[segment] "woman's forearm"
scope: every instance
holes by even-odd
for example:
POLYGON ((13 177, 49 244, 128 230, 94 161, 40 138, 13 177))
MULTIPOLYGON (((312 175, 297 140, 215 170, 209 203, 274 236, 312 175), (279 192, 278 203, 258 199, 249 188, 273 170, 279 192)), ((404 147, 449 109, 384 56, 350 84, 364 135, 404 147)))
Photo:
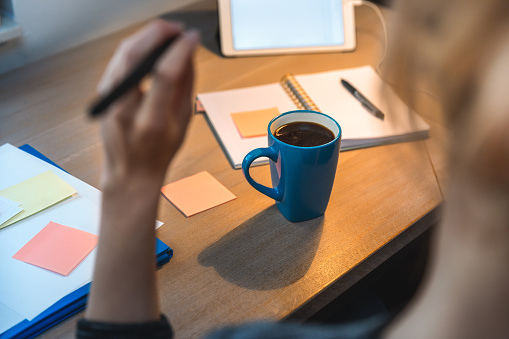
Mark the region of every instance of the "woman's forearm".
POLYGON ((110 186, 106 185, 102 205, 101 225, 96 265, 86 316, 90 319, 111 322, 139 322, 159 319, 159 310, 157 293, 155 283, 155 227, 154 222, 156 217, 159 194, 159 183, 135 182, 135 187, 127 185, 110 186))

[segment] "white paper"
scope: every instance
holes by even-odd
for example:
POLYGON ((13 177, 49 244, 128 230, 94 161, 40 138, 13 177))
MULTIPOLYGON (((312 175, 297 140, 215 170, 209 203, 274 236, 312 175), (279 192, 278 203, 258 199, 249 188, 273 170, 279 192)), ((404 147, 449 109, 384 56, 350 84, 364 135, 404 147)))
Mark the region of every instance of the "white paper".
POLYGON ((372 68, 368 66, 364 67, 296 76, 297 80, 322 111, 335 119, 340 125, 343 131, 342 139, 344 143, 357 140, 386 138, 413 133, 417 131, 426 131, 430 128, 418 115, 411 111, 402 101, 388 86, 384 87, 384 82, 372 68), (358 100, 339 83, 342 78, 349 82, 385 114, 385 120, 381 120, 368 113, 358 100))
POLYGON ((4 304, 0 302, 0 334, 4 332, 14 326, 20 322, 24 320, 24 317, 19 314, 4 304))
POLYGON ((30 320, 60 299, 84 284, 92 280, 93 268, 96 250, 94 249, 69 275, 64 276, 42 268, 11 258, 18 251, 51 221, 95 234, 98 234, 99 218, 98 206, 82 196, 77 196, 56 205, 10 227, 0 231, 0 270, 2 274, 0 278, 0 301, 30 320))
MULTIPOLYGON (((199 94, 198 97, 202 104, 210 121, 226 151, 226 155, 229 156, 229 161, 233 164, 235 168, 239 168, 242 161, 246 154, 253 149, 268 146, 268 141, 267 136, 247 138, 242 138, 233 121, 230 114, 233 113, 277 107, 280 113, 298 109, 280 85, 277 83, 267 85, 224 91, 199 94)), ((266 159, 262 158, 252 164, 266 163, 266 159)))
POLYGON ((1 196, 0 197, 0 225, 1 225, 8 220, 15 216, 23 210, 20 203, 14 201, 1 196))

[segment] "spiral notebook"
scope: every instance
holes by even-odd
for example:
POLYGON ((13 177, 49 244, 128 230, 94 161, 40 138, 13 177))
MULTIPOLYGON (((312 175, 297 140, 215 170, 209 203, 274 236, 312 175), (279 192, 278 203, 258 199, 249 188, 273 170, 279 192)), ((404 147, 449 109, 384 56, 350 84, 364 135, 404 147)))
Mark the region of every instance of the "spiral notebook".
MULTIPOLYGON (((231 115, 246 112, 252 115, 275 107, 274 115, 298 109, 308 109, 321 112, 331 116, 339 123, 342 129, 342 137, 341 150, 343 151, 427 138, 429 133, 429 125, 415 112, 409 109, 403 102, 370 66, 303 75, 284 75, 280 82, 258 86, 223 91, 198 94, 197 112, 200 105, 233 168, 240 168, 245 155, 254 148, 267 147, 266 131, 261 135, 253 137, 243 136, 231 115), (341 78, 347 80, 386 115, 383 121, 370 114, 353 95, 348 92, 340 83, 341 78)), ((267 159, 260 159, 256 164, 267 163, 267 159)), ((263 116, 262 126, 269 122, 263 116)))

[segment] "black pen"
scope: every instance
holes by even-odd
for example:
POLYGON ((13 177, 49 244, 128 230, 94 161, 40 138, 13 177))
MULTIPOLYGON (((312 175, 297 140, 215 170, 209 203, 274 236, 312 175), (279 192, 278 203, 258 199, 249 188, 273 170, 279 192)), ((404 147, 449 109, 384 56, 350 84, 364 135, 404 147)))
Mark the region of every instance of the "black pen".
POLYGON ((349 92, 356 98, 369 113, 382 120, 383 122, 384 118, 384 113, 373 104, 365 97, 354 87, 348 82, 346 80, 342 79, 341 78, 341 83, 347 90, 349 92))
POLYGON ((89 114, 93 117, 97 117, 103 112, 115 101, 135 86, 139 84, 144 77, 151 72, 156 62, 164 52, 175 40, 179 36, 175 36, 170 38, 163 43, 149 54, 146 58, 141 61, 125 79, 106 95, 99 98, 89 107, 89 114))

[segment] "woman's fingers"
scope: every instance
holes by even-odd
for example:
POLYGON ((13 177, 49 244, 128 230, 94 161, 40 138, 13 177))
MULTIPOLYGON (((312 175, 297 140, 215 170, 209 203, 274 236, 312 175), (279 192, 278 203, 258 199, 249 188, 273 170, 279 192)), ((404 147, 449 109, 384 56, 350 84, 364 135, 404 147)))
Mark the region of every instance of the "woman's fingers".
POLYGON ((121 81, 152 51, 173 36, 179 35, 175 41, 163 54, 156 63, 152 72, 153 80, 149 90, 143 93, 138 86, 125 94, 109 107, 101 122, 101 129, 106 151, 104 182, 113 181, 117 178, 136 177, 150 178, 151 180, 162 181, 168 165, 181 143, 192 111, 191 99, 193 80, 193 56, 199 40, 197 32, 182 33, 182 27, 161 20, 157 20, 123 42, 117 50, 102 79, 98 89, 104 94, 121 81))
MULTIPOLYGON (((174 36, 181 33, 182 29, 181 25, 167 22, 162 20, 155 20, 130 37, 124 40, 117 49, 104 74, 98 86, 98 91, 103 95, 109 92, 111 88, 124 79, 147 55, 170 37, 174 36)), ((142 97, 139 87, 135 87, 112 104, 107 114, 105 114, 105 119, 110 120, 109 124, 114 123, 119 123, 119 126, 128 132, 134 117, 137 113, 142 97)))
POLYGON ((190 105, 193 80, 193 55, 199 40, 199 34, 194 31, 186 32, 186 33, 176 41, 169 51, 165 52, 156 65, 153 75, 153 82, 150 90, 146 95, 140 114, 136 118, 138 127, 159 130, 164 129, 165 134, 177 130, 185 130, 186 124, 192 109, 190 105))

